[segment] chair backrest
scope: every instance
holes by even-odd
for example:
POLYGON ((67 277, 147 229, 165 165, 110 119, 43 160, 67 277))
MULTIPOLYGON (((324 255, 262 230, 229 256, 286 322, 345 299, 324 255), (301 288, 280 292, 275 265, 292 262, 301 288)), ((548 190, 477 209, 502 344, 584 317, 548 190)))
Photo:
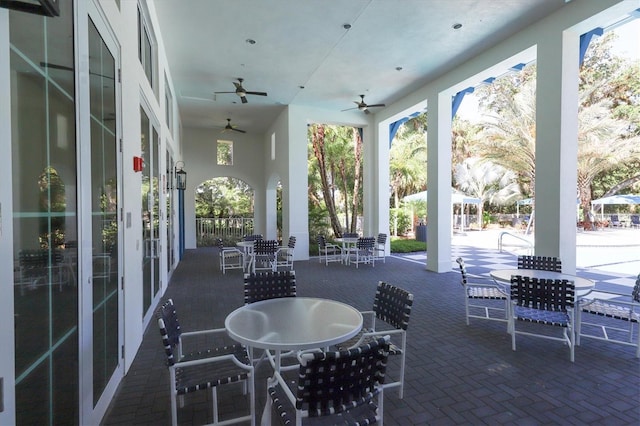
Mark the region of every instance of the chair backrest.
POLYGON ((261 240, 254 240, 254 254, 259 255, 268 255, 275 254, 279 246, 278 240, 265 240, 259 239, 261 240))
POLYGON ((373 249, 373 248, 375 244, 375 238, 373 237, 362 237, 358 239, 356 243, 356 247, 361 250, 368 249, 373 249))
POLYGON ((358 238, 359 236, 359 234, 357 233, 346 232, 342 234, 343 238, 358 238))
POLYGON ((467 274, 466 267, 464 261, 461 257, 457 257, 456 261, 459 265, 460 270, 461 274, 461 283, 463 287, 467 285, 468 281, 467 280, 467 274))
POLYGON ((638 274, 635 284, 632 291, 632 300, 635 302, 640 303, 640 274, 638 274))
POLYGON ((268 271, 266 272, 251 273, 244 275, 244 304, 254 303, 263 300, 286 297, 296 297, 297 293, 295 271, 268 271))
POLYGON ((543 256, 539 256, 519 255, 517 259, 517 264, 518 269, 528 269, 543 270, 557 272, 562 272, 561 260, 557 257, 543 256))
POLYGON ((640 225, 640 216, 638 215, 631 215, 630 217, 630 221, 631 223, 636 225, 640 225))
POLYGON ((174 349, 180 343, 181 329, 172 299, 168 299, 160 308, 158 314, 158 323, 163 344, 167 358, 167 364, 171 366, 175 364, 174 349))
POLYGON ((379 233, 377 237, 377 243, 380 244, 386 244, 387 235, 384 233, 379 233))
POLYGON ((250 235, 245 235, 243 238, 244 241, 253 241, 262 240, 263 238, 264 237, 260 234, 252 234, 250 235))
POLYGON ((318 246, 321 250, 322 249, 326 247, 326 239, 324 235, 318 235, 316 239, 318 244, 318 246))
POLYGON ((379 393, 379 387, 384 381, 389 350, 388 336, 375 341, 353 349, 336 352, 319 352, 301 354, 296 401, 296 409, 308 411, 308 417, 316 417, 343 412, 366 403, 379 393))
POLYGON ((294 236, 290 236, 288 242, 288 246, 290 249, 294 249, 295 247, 296 241, 296 237, 294 236))
POLYGON ((565 279, 540 279, 517 275, 511 277, 511 283, 510 292, 512 302, 518 306, 548 311, 566 312, 573 308, 575 299, 575 286, 573 282, 565 279))
POLYGON ((398 329, 407 330, 414 297, 412 294, 401 288, 379 281, 374 299, 373 310, 377 318, 398 329))
POLYGON ((221 253, 221 252, 224 247, 224 243, 222 238, 218 238, 216 241, 217 246, 220 250, 220 255, 221 253))

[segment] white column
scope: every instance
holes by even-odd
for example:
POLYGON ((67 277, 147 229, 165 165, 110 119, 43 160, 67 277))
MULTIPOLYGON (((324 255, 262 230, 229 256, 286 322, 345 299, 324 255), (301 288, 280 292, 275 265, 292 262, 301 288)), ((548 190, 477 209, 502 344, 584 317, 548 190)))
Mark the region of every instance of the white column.
POLYGON ((433 93, 428 96, 427 123, 427 152, 428 158, 427 177, 428 187, 427 210, 427 270, 439 272, 451 271, 451 228, 452 224, 451 211, 451 129, 452 99, 450 93, 433 93))
MULTIPOLYGON (((390 206, 389 201, 390 195, 389 184, 390 186, 389 168, 390 170, 389 155, 390 148, 389 139, 389 123, 378 124, 377 137, 373 138, 375 142, 374 152, 378 155, 373 159, 376 163, 375 170, 377 172, 376 176, 374 192, 375 198, 373 200, 377 210, 372 216, 376 222, 372 223, 372 232, 371 236, 377 236, 378 233, 384 233, 390 236, 389 223, 389 214, 390 206)), ((390 238, 387 238, 385 250, 385 255, 390 255, 390 238)))
POLYGON ((579 35, 574 33, 550 31, 541 36, 538 46, 537 69, 536 132, 535 231, 535 251, 537 255, 560 256, 563 264, 563 271, 567 273, 575 273, 576 261, 576 221, 578 100, 579 35))

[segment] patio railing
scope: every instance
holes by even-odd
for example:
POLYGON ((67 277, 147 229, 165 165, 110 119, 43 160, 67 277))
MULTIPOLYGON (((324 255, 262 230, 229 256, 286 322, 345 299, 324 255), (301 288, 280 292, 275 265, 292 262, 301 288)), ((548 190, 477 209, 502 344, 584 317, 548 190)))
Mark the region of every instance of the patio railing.
POLYGON ((214 246, 216 238, 221 238, 226 241, 240 241, 244 235, 253 234, 254 226, 254 218, 232 218, 196 218, 196 228, 197 244, 199 247, 206 246, 214 246))

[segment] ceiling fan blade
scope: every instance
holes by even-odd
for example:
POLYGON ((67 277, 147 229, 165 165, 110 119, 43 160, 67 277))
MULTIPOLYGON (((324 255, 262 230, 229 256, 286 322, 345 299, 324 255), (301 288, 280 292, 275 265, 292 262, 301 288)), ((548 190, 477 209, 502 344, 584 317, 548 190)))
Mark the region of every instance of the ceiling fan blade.
POLYGON ((249 95, 267 96, 267 93, 265 92, 260 92, 246 91, 245 93, 249 95))
POLYGON ((383 104, 374 104, 372 105, 367 105, 367 108, 376 107, 384 107, 387 105, 383 104))
MULTIPOLYGON (((235 85, 236 89, 241 89, 242 87, 241 83, 235 82, 232 83, 235 85)), ((234 93, 236 92, 231 92, 234 93)))
POLYGON ((237 93, 234 91, 230 91, 232 92, 214 92, 214 94, 233 94, 237 93))
POLYGON ((341 110, 341 112, 352 110, 358 109, 360 107, 352 107, 354 108, 349 108, 341 110))
POLYGON ((239 129, 235 128, 232 128, 231 130, 242 133, 246 133, 246 131, 244 130, 239 129))
POLYGON ((363 110, 365 114, 370 114, 371 112, 367 109, 365 109, 363 110))
POLYGON ((244 96, 242 96, 241 99, 242 103, 244 104, 248 103, 248 101, 246 97, 244 96))

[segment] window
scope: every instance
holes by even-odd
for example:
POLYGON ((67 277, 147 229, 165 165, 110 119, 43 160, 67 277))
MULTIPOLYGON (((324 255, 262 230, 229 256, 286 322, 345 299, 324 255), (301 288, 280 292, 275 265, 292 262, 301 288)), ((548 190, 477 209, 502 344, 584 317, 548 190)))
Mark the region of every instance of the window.
POLYGON ((138 35, 139 59, 145 71, 145 74, 152 88, 155 88, 153 67, 154 61, 152 36, 146 22, 145 16, 142 10, 138 7, 138 35))
POLYGON ((275 160, 275 155, 276 157, 275 150, 275 146, 276 138, 275 133, 272 133, 271 138, 271 160, 275 160))
POLYGON ((165 74, 165 117, 166 123, 169 129, 172 130, 173 110, 173 99, 170 87, 167 79, 165 74))
POLYGON ((233 165, 233 142, 231 141, 217 140, 217 151, 216 156, 217 160, 216 164, 219 165, 229 165, 229 166, 233 165))

